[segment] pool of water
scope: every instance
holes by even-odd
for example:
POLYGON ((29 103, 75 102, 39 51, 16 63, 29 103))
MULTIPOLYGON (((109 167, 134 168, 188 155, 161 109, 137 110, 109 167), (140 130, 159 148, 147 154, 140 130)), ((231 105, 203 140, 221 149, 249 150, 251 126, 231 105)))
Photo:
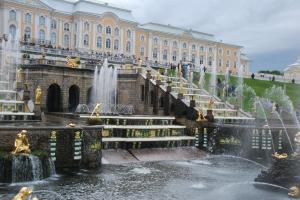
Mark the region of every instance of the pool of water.
POLYGON ((241 159, 218 156, 210 156, 199 160, 183 161, 170 161, 154 162, 134 163, 119 165, 103 165, 102 169, 98 171, 88 171, 82 170, 76 174, 60 175, 50 178, 47 180, 34 183, 27 183, 15 185, 0 185, 0 200, 11 199, 13 195, 23 186, 27 186, 32 187, 36 195, 41 199, 100 200, 122 200, 127 199, 152 200, 197 200, 201 199, 206 200, 256 200, 260 199, 267 200, 283 200, 288 199, 286 190, 270 186, 268 190, 255 188, 253 182, 254 178, 258 175, 262 167, 253 163, 241 159))

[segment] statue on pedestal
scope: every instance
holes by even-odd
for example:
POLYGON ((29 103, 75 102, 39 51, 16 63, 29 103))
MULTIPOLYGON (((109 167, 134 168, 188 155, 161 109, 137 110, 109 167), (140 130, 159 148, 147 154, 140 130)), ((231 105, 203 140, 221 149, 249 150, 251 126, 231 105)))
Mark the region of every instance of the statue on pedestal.
POLYGON ((208 110, 212 110, 214 105, 214 101, 212 97, 211 97, 208 103, 208 110))
POLYGON ((14 154, 18 154, 22 153, 29 154, 31 153, 30 146, 28 139, 27 132, 26 130, 22 130, 21 132, 17 134, 17 138, 16 136, 14 147, 15 145, 15 150, 11 153, 14 154))
POLYGON ((40 105, 41 103, 42 91, 40 86, 38 86, 35 91, 35 103, 36 105, 40 105))

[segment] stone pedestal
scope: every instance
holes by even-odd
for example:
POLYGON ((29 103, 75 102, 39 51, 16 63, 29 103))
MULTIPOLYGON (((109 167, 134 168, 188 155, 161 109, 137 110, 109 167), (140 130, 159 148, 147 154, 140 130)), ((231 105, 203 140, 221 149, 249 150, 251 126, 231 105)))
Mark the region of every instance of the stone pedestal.
POLYGON ((196 107, 196 101, 194 100, 190 100, 190 107, 192 108, 196 107))
POLYGON ((39 104, 35 104, 34 110, 35 116, 37 116, 39 119, 41 116, 41 105, 39 104))
POLYGON ((211 110, 207 110, 207 115, 205 117, 208 121, 209 122, 214 122, 214 120, 213 111, 211 110))

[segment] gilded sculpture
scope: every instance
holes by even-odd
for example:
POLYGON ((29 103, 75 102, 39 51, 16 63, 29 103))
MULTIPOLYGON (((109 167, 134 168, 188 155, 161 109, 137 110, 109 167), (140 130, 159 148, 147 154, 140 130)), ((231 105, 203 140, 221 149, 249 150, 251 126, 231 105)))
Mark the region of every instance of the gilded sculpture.
POLYGON ((65 59, 67 59, 67 65, 72 68, 78 68, 80 64, 80 58, 73 58, 69 56, 65 59))
POLYGON ((211 97, 208 103, 208 110, 212 110, 214 105, 214 101, 212 97, 211 97))
POLYGON ((35 91, 35 103, 36 105, 40 105, 41 103, 42 91, 40 86, 38 86, 35 91))
POLYGON ((26 130, 22 130, 21 132, 17 134, 17 138, 16 136, 14 147, 15 145, 15 150, 11 153, 14 154, 21 154, 19 153, 29 154, 31 153, 30 146, 28 139, 28 135, 26 134, 28 134, 26 130))

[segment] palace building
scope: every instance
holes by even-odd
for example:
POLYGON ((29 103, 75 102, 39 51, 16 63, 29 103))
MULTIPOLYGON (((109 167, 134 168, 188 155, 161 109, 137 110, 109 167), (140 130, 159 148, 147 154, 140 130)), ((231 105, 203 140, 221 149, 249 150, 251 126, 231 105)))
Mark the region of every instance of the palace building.
MULTIPOLYGON (((134 18, 129 10, 90 0, 79 0, 75 2, 71 2, 63 0, 2 0, 0 4, 0 18, 2 22, 0 28, 0 35, 10 35, 23 41, 36 44, 51 45, 52 48, 74 50, 85 52, 102 52, 114 54, 121 54, 155 62, 164 65, 177 64, 181 61, 186 62, 190 62, 197 66, 203 65, 210 71, 212 64, 217 64, 217 73, 224 73, 228 66, 233 74, 237 74, 239 66, 245 61, 247 65, 249 60, 243 60, 241 53, 242 47, 238 45, 228 44, 216 39, 214 35, 193 30, 155 23, 139 24, 134 18)), ((243 71, 248 74, 249 66, 243 71)))

